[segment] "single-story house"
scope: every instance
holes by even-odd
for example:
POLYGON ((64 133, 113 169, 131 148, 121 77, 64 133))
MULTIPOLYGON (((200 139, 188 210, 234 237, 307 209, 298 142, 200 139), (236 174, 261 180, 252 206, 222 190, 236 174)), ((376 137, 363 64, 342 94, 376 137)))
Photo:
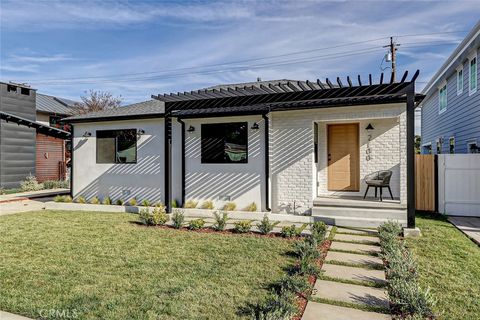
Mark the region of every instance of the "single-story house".
POLYGON ((218 208, 232 200, 240 211, 254 201, 260 211, 308 215, 334 224, 374 226, 389 219, 395 219, 410 227, 414 226, 414 116, 415 101, 422 98, 414 93, 414 84, 419 71, 409 80, 407 71, 400 82, 384 81, 382 74, 378 83, 373 83, 371 74, 365 83, 359 76, 356 85, 349 77, 344 84, 338 77, 336 82, 279 80, 216 86, 196 91, 152 96, 153 100, 114 109, 70 117, 64 120, 72 124, 73 144, 72 196, 90 198, 94 196, 125 200, 132 199, 165 202, 169 211, 173 199, 181 205, 190 199, 198 201, 213 200, 218 208), (371 188, 365 200, 366 185, 364 176, 380 170, 392 171, 390 183, 393 199, 379 201, 371 188))

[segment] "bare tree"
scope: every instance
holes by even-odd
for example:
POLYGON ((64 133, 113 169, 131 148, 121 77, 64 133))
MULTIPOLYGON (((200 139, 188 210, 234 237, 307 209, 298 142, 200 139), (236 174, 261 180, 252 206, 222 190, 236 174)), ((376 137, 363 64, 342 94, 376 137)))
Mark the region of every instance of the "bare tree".
POLYGON ((78 114, 83 114, 91 112, 100 111, 108 109, 112 109, 116 108, 120 106, 122 100, 121 96, 115 98, 110 92, 106 92, 90 90, 89 92, 85 92, 85 95, 81 97, 82 102, 75 104, 76 110, 78 114))

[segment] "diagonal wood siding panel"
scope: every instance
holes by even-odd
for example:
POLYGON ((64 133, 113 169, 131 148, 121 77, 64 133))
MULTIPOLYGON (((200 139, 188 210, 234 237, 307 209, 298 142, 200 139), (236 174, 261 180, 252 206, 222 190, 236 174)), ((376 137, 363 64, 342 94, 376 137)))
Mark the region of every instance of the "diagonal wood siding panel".
POLYGON ((435 155, 421 155, 417 154, 415 157, 415 181, 416 187, 415 191, 416 193, 416 210, 427 211, 435 211, 435 155))

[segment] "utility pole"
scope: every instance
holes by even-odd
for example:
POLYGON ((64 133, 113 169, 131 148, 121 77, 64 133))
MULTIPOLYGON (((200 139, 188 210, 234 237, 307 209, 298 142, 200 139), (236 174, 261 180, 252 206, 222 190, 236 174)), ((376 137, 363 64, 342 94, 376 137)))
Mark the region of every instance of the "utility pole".
MULTIPOLYGON (((393 37, 390 37, 390 44, 383 47, 388 48, 390 48, 389 49, 391 56, 390 61, 391 59, 391 71, 393 82, 396 82, 396 51, 398 50, 397 47, 401 45, 397 43, 393 40, 393 37)), ((387 57, 386 61, 388 62, 389 60, 387 57)))

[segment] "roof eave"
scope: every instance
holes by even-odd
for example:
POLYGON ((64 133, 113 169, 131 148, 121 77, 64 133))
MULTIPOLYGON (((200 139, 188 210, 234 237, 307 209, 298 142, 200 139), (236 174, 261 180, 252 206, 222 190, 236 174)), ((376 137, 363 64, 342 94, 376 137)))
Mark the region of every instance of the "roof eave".
POLYGON ((108 116, 98 117, 82 118, 74 119, 76 118, 69 119, 71 118, 65 118, 60 121, 62 121, 66 123, 77 123, 100 122, 117 121, 128 120, 148 119, 157 118, 163 118, 165 114, 163 113, 158 113, 156 114, 149 114, 127 115, 108 116))

